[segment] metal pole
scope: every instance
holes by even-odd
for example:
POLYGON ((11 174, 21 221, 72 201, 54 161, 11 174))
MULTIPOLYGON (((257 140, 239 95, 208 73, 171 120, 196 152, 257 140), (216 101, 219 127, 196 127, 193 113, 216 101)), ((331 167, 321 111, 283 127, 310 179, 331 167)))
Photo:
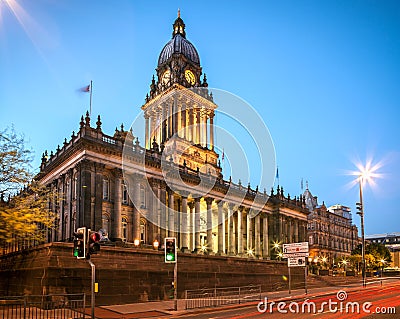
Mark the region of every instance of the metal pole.
POLYGON ((290 267, 288 267, 288 278, 289 276, 288 285, 289 294, 291 294, 291 274, 290 267))
POLYGON ((307 288, 307 266, 306 264, 304 268, 305 268, 304 276, 305 274, 305 294, 307 294, 308 293, 307 288))
POLYGON ((177 311, 177 259, 174 265, 174 310, 177 311))
POLYGON ((94 291, 95 279, 95 266, 93 262, 89 259, 88 260, 89 265, 90 263, 91 269, 91 319, 95 319, 94 311, 95 305, 95 295, 94 291))
POLYGON ((362 278, 363 286, 365 289, 366 285, 366 279, 365 250, 365 244, 364 225, 364 210, 363 201, 362 182, 362 176, 360 176, 359 181, 359 188, 360 194, 359 192, 360 200, 360 204, 361 208, 360 212, 361 222, 362 242, 362 278))
POLYGON ((91 118, 92 106, 92 96, 93 86, 92 81, 91 79, 90 86, 90 110, 89 115, 91 118))

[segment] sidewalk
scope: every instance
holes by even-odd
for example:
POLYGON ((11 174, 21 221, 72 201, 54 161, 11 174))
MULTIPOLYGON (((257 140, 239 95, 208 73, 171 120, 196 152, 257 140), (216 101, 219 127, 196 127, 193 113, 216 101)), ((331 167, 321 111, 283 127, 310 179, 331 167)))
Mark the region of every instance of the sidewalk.
MULTIPOLYGON (((173 310, 174 305, 174 301, 162 301, 116 305, 104 306, 96 307, 95 316, 100 319, 115 319, 146 318, 155 318, 167 316, 172 316, 183 317, 185 314, 206 312, 217 308, 204 308, 185 310, 185 299, 178 299, 178 311, 173 310)), ((362 289, 361 285, 359 283, 346 286, 338 287, 325 287, 308 289, 308 294, 306 295, 304 289, 292 290, 290 295, 287 290, 262 293, 262 301, 266 297, 272 301, 279 301, 311 298, 335 293, 342 289, 346 290, 347 292, 356 291, 362 289)), ((231 309, 248 306, 252 304, 256 305, 259 302, 250 302, 243 304, 237 304, 218 307, 218 309, 231 309)), ((368 287, 376 287, 380 286, 380 281, 367 282, 368 287)))

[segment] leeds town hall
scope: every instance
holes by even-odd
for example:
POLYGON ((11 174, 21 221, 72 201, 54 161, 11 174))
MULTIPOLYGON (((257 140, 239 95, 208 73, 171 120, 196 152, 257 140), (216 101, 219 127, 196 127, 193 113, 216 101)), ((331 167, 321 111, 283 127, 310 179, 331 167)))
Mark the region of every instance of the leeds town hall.
MULTIPOLYGON (((304 195, 293 197, 285 195, 282 187, 264 190, 267 185, 252 186, 224 175, 216 145, 215 114, 218 108, 201 67, 200 57, 194 45, 187 39, 185 25, 179 14, 173 25, 172 38, 162 48, 151 84, 142 107, 142 132, 120 125, 113 134, 102 132, 102 117, 82 116, 77 130, 54 150, 43 154, 38 180, 60 194, 62 199, 49 204, 57 216, 56 227, 49 232, 46 244, 29 249, 30 258, 14 256, 10 264, 21 267, 8 273, 7 280, 2 283, 13 293, 76 293, 89 288, 90 268, 84 260, 77 260, 72 255, 72 239, 77 228, 86 227, 102 233, 101 252, 91 258, 97 265, 96 273, 101 288, 95 300, 100 304, 131 302, 141 300, 161 300, 167 298, 172 278, 170 265, 164 263, 162 246, 166 237, 176 237, 178 250, 179 270, 178 296, 181 297, 185 289, 238 286, 258 284, 265 290, 272 289, 275 284, 286 285, 287 263, 279 260, 277 246, 287 243, 307 241, 307 219, 309 212, 304 195), (134 134, 143 134, 144 141, 134 134)), ((293 288, 304 282, 304 272, 298 267, 292 270, 293 288)))
POLYGON ((174 23, 172 38, 162 49, 158 59, 158 64, 142 109, 145 123, 145 142, 134 136, 135 132, 121 126, 113 135, 107 135, 102 131, 100 115, 97 119, 82 117, 79 130, 53 153, 43 155, 40 173, 40 181, 65 195, 65 199, 54 207, 59 217, 57 227, 51 236, 51 241, 65 241, 71 239, 76 228, 84 226, 101 231, 111 240, 132 243, 140 239, 140 245, 152 245, 154 241, 163 242, 165 237, 177 237, 177 244, 181 251, 187 253, 202 253, 235 256, 246 256, 250 253, 256 258, 268 259, 274 256, 270 248, 273 242, 287 243, 307 240, 307 210, 303 197, 292 199, 285 197, 281 188, 276 194, 259 190, 224 179, 219 156, 214 150, 214 112, 218 107, 209 91, 206 76, 202 74, 199 54, 193 44, 187 40, 184 21, 179 16, 174 23))

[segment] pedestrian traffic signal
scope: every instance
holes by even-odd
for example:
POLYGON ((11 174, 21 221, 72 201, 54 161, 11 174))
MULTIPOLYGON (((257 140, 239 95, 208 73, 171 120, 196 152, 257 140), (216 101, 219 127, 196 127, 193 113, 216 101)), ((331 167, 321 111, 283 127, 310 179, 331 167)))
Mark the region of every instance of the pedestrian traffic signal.
POLYGON ((82 228, 78 228, 74 234, 75 237, 74 242, 73 256, 77 258, 78 259, 82 259, 86 257, 86 227, 80 227, 82 228))
POLYGON ((176 239, 175 237, 171 237, 169 238, 165 238, 164 246, 165 248, 165 263, 176 263, 177 258, 176 249, 176 239))
POLYGON ((100 250, 100 246, 99 242, 101 238, 101 237, 100 233, 94 231, 90 231, 89 229, 88 236, 88 258, 90 258, 90 255, 95 254, 97 254, 100 250))

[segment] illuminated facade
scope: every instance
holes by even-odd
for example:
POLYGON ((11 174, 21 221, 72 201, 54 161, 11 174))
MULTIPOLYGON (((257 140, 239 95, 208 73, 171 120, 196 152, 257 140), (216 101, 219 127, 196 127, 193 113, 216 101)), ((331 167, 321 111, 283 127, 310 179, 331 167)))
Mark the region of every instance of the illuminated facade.
POLYGON ((64 200, 52 204, 58 215, 58 227, 52 232, 49 241, 71 241, 75 228, 83 226, 102 231, 111 241, 124 242, 127 247, 139 238, 142 247, 150 247, 155 240, 162 244, 165 237, 175 236, 180 250, 186 253, 203 253, 267 259, 276 257, 276 253, 271 248, 274 242, 287 243, 307 240, 307 219, 308 211, 303 197, 292 198, 285 196, 282 187, 268 193, 224 179, 218 156, 214 149, 214 112, 217 107, 209 91, 206 76, 202 77, 202 69, 196 48, 186 38, 185 24, 179 15, 174 24, 172 39, 166 44, 159 55, 158 64, 142 109, 144 118, 145 141, 141 144, 134 132, 124 129, 123 124, 112 136, 102 132, 100 115, 94 124, 88 113, 81 119, 79 131, 54 152, 43 155, 39 180, 64 195, 64 200))
POLYGON ((324 256, 327 264, 333 264, 334 260, 341 257, 350 256, 352 250, 356 248, 359 243, 358 233, 358 229, 352 222, 351 212, 350 208, 342 205, 334 205, 327 208, 324 203, 322 205, 318 205, 317 197, 313 196, 307 187, 304 196, 309 210, 307 231, 310 250, 310 255, 314 261, 321 261, 324 256))

